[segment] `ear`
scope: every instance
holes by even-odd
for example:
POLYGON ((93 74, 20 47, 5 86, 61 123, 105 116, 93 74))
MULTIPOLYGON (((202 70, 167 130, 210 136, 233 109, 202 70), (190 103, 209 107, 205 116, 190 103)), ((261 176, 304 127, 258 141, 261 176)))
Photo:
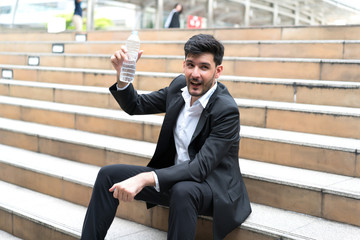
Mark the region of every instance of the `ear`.
POLYGON ((223 66, 221 65, 220 65, 216 66, 215 80, 216 79, 218 79, 220 77, 223 70, 223 66))
POLYGON ((185 59, 183 62, 183 73, 185 73, 185 59))

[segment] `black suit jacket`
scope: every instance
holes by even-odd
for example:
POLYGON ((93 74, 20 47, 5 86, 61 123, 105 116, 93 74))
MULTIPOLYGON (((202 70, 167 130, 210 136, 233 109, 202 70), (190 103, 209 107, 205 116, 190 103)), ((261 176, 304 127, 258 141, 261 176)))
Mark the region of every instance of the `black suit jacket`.
POLYGON ((219 82, 217 87, 201 115, 188 149, 190 161, 174 165, 174 160, 176 151, 174 142, 173 129, 175 125, 180 111, 184 105, 181 89, 186 85, 185 77, 181 74, 166 88, 148 94, 138 95, 131 83, 125 91, 116 91, 115 84, 109 89, 124 111, 130 114, 145 114, 166 113, 163 122, 155 152, 148 166, 154 168, 158 177, 161 191, 168 191, 176 182, 185 181, 207 182, 213 192, 213 229, 214 239, 221 239, 238 226, 250 215, 251 209, 247 191, 241 175, 238 161, 240 121, 237 105, 225 86, 219 82))
POLYGON ((169 27, 170 28, 179 28, 180 26, 180 19, 179 21, 180 15, 179 17, 180 13, 178 12, 174 12, 174 13, 171 20, 169 27))

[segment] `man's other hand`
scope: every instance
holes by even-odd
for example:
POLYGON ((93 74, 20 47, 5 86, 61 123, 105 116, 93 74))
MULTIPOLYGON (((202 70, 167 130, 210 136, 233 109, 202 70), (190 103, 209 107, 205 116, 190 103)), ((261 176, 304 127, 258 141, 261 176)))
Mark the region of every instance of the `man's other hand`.
POLYGON ((133 201, 135 197, 144 187, 149 186, 155 186, 155 180, 152 172, 145 172, 115 184, 108 190, 113 193, 113 197, 118 199, 119 201, 123 201, 128 202, 133 201))

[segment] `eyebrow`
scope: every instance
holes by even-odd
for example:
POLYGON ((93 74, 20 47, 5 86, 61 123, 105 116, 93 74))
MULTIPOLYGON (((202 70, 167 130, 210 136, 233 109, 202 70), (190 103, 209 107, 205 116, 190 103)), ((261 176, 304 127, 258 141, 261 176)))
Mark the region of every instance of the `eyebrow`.
MULTIPOLYGON (((200 65, 204 65, 211 66, 211 64, 207 62, 200 62, 200 65)), ((184 61, 187 63, 193 63, 194 61, 188 59, 184 61)))

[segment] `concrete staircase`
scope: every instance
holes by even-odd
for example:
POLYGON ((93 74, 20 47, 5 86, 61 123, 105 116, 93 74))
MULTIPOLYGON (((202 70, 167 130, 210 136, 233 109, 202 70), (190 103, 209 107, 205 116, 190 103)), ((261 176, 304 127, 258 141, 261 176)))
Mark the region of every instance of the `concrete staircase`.
MULTIPOLYGON (((237 102, 241 115, 240 165, 253 207, 253 213, 242 226, 232 232, 226 239, 256 240, 279 239, 360 239, 360 104, 360 40, 360 26, 328 26, 321 27, 248 28, 240 29, 209 29, 200 32, 214 35, 225 44, 224 73, 220 80, 226 85, 237 102)), ((127 116, 109 94, 108 87, 115 82, 115 74, 109 61, 110 55, 122 45, 130 32, 90 32, 86 35, 87 41, 77 41, 74 33, 49 34, 45 33, 0 33, 0 42, 0 156, 0 231, 0 238, 11 239, 79 239, 83 219, 97 173, 101 166, 117 163, 146 164, 152 156, 163 119, 163 115, 127 116)), ((144 30, 140 32, 144 54, 137 67, 135 87, 143 92, 155 90, 166 86, 182 71, 183 45, 187 38, 200 31, 180 30, 144 30)), ((144 202, 121 203, 116 218, 106 239, 166 239, 168 208, 159 206, 147 211, 144 202)), ((197 239, 212 239, 212 219, 200 216, 198 222, 197 239)))

